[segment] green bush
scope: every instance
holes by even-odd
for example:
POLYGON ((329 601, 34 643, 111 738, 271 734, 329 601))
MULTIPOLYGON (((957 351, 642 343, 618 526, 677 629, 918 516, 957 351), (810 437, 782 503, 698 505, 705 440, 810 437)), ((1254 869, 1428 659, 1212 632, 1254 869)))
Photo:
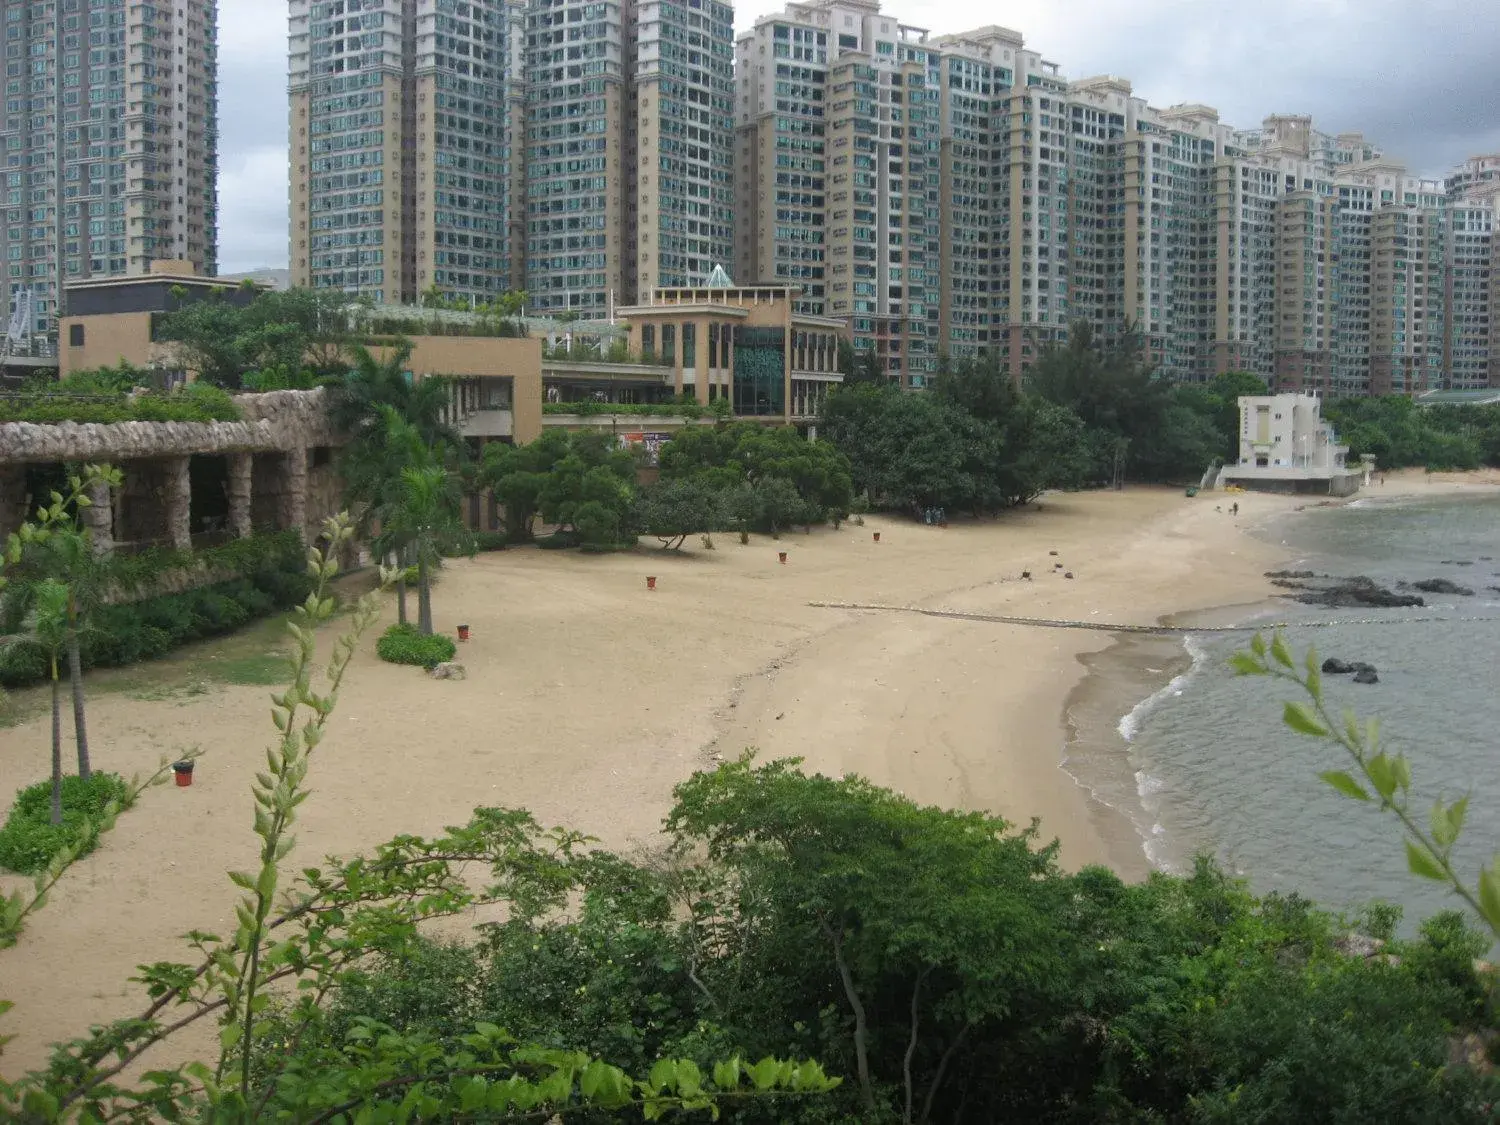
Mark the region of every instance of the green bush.
POLYGON ((536 545, 541 548, 551 550, 576 548, 581 543, 581 537, 577 532, 560 529, 547 536, 542 537, 536 540, 536 545))
POLYGON ((510 541, 509 534, 501 529, 494 531, 479 531, 472 534, 477 551, 491 551, 503 549, 509 545, 510 541))
MULTIPOLYGON (((303 601, 313 581, 302 567, 300 546, 294 537, 281 545, 276 537, 265 537, 269 542, 241 550, 239 557, 226 548, 222 557, 205 559, 212 565, 243 565, 252 568, 244 576, 178 593, 164 594, 133 602, 104 606, 92 615, 90 628, 80 638, 80 657, 84 668, 121 666, 162 656, 184 643, 230 632, 251 621, 303 601)), ((19 644, 0 647, 0 686, 19 686, 43 680, 50 674, 44 653, 34 645, 19 644)), ((185 553, 165 552, 157 559, 160 569, 170 569, 189 561, 185 553)), ((143 573, 129 576, 149 586, 149 577, 143 573)))
POLYGON ((26 422, 44 424, 67 422, 108 424, 129 421, 157 421, 202 422, 238 420, 242 414, 230 395, 218 387, 194 383, 170 393, 144 392, 134 396, 98 394, 80 395, 49 391, 27 394, 8 400, 0 400, 0 422, 26 422))
POLYGON ((452 660, 456 652, 456 642, 444 634, 421 635, 411 624, 392 624, 377 641, 377 654, 382 660, 393 663, 415 665, 429 669, 439 663, 452 660))
POLYGON ((18 792, 4 827, 0 829, 0 867, 22 874, 33 874, 44 869, 57 852, 76 843, 81 845, 80 855, 87 855, 97 844, 97 825, 101 813, 111 800, 124 800, 128 791, 125 781, 116 774, 96 772, 86 781, 76 776, 64 777, 62 784, 63 823, 55 825, 50 822, 52 781, 38 782, 18 792))

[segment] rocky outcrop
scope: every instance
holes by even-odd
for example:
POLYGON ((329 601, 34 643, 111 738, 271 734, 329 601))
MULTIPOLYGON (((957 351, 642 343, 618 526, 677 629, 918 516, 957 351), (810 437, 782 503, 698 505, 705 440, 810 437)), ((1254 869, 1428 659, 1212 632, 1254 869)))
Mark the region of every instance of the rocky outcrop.
POLYGON ((1400 584, 1425 593, 1467 596, 1473 596, 1473 590, 1448 580, 1440 578, 1435 578, 1400 584))
POLYGON ((1308 571, 1273 571, 1266 575, 1275 585, 1294 592, 1288 596, 1301 603, 1335 608, 1402 607, 1420 607, 1425 605, 1424 599, 1417 595, 1400 594, 1382 586, 1369 577, 1360 575, 1348 577, 1321 575, 1308 571))
POLYGON ((1321 665, 1321 673, 1328 675, 1338 675, 1353 674, 1353 682, 1366 684, 1379 682, 1377 671, 1373 665, 1360 661, 1349 662, 1336 658, 1326 658, 1321 665))

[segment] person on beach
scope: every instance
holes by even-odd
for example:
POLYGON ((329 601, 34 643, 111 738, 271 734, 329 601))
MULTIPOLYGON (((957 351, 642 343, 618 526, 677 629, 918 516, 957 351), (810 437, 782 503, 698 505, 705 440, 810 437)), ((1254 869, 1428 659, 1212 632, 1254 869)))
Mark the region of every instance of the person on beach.
POLYGON ((1237 517, 1239 508, 1238 502, 1237 501, 1232 504, 1231 509, 1231 514, 1237 517))

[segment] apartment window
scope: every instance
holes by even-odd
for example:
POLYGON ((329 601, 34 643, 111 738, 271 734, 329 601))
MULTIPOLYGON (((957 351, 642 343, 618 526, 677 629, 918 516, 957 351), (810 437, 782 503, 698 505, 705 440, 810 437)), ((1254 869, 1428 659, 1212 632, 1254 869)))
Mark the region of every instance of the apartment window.
POLYGON ((69 326, 69 347, 82 347, 85 342, 85 325, 76 323, 69 326))

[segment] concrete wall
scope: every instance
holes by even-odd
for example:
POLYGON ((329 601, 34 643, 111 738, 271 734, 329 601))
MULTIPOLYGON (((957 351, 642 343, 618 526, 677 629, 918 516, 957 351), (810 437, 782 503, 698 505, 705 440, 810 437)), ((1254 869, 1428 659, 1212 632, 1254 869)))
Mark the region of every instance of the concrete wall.
POLYGON ((58 359, 60 376, 64 378, 78 370, 116 366, 122 359, 135 366, 145 367, 160 351, 150 340, 150 313, 118 313, 80 317, 65 317, 62 322, 58 359), (80 327, 85 336, 81 346, 72 345, 73 334, 80 327))
MULTIPOLYGON (((413 336, 409 368, 416 376, 499 377, 510 378, 512 386, 513 439, 518 444, 529 442, 540 436, 542 425, 541 340, 529 338, 439 336, 413 336)), ((378 360, 390 355, 390 349, 374 349, 378 360)))

